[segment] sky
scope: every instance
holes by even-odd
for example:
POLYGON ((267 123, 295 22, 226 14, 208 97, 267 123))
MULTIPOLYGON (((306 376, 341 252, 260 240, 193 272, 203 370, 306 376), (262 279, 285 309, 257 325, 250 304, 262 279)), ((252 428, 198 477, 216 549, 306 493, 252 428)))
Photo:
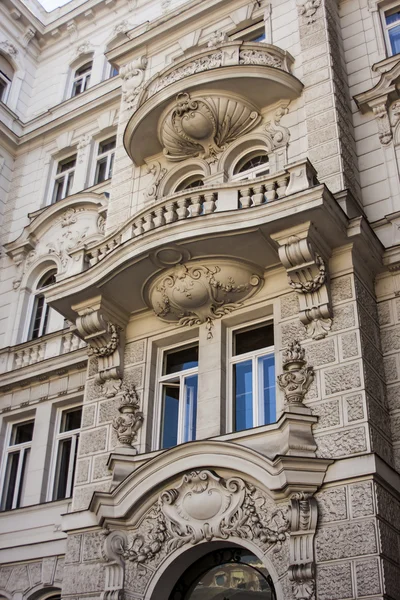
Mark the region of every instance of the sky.
POLYGON ((70 0, 39 0, 40 4, 45 8, 45 10, 49 12, 54 9, 67 3, 70 0))

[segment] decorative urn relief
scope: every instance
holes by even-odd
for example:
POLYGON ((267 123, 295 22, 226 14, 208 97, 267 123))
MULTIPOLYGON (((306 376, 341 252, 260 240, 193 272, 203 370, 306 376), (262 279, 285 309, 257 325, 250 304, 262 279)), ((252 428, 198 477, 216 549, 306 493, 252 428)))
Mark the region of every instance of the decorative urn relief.
POLYGON ((191 157, 200 157, 212 162, 227 145, 238 137, 245 134, 255 127, 261 121, 261 117, 256 108, 243 99, 210 94, 203 96, 194 95, 184 92, 177 95, 173 108, 169 107, 160 120, 158 135, 166 156, 170 161, 181 161, 191 157))
POLYGON ((173 269, 165 271, 150 284, 147 295, 149 303, 158 317, 162 320, 168 322, 175 322, 181 325, 199 325, 206 323, 208 331, 208 338, 212 337, 212 322, 239 307, 242 301, 250 297, 262 288, 263 281, 262 274, 259 270, 246 264, 221 259, 217 260, 205 260, 201 262, 190 262, 176 265, 173 269))

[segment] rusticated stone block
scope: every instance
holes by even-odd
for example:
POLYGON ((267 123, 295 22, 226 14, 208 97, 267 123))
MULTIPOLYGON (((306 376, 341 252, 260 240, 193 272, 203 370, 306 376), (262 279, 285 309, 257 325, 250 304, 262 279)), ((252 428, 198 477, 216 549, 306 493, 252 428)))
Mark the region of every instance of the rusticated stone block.
POLYGON ((372 319, 378 322, 377 304, 375 298, 371 294, 369 290, 362 284, 360 280, 356 276, 355 281, 355 287, 357 300, 369 314, 372 319))
MULTIPOLYGON (((43 558, 42 563, 42 582, 51 584, 56 578, 55 573, 57 574, 58 565, 55 563, 59 560, 61 565, 64 566, 64 559, 58 559, 55 557, 46 557, 48 558, 43 558)), ((62 574, 60 579, 59 573, 57 577, 60 580, 62 580, 62 574)))
POLYGON ((322 491, 316 494, 319 510, 319 522, 321 523, 338 521, 347 519, 346 487, 337 487, 335 488, 330 488, 322 491))
POLYGON ((101 559, 101 553, 102 545, 104 541, 104 537, 101 532, 88 532, 83 534, 82 556, 82 560, 85 561, 97 560, 101 559))
POLYGON ((372 367, 364 361, 364 372, 365 388, 368 393, 377 401, 386 408, 386 394, 385 385, 383 381, 372 367))
POLYGON ((90 460, 91 459, 78 459, 77 464, 76 470, 75 483, 80 484, 78 483, 83 483, 87 482, 89 478, 90 460))
POLYGON ((396 325, 387 329, 382 330, 381 335, 382 349, 384 354, 391 352, 400 350, 400 325, 396 325))
POLYGON ((93 458, 93 480, 96 480, 111 476, 111 473, 107 466, 107 462, 109 457, 109 453, 97 456, 93 458))
POLYGON ((306 330, 303 324, 298 320, 280 325, 281 327, 282 347, 288 346, 293 340, 297 340, 302 341, 306 338, 306 330))
POLYGON ((392 318, 390 305, 390 301, 386 301, 382 302, 377 303, 378 316, 378 320, 381 326, 388 325, 392 323, 392 318))
POLYGON ((360 324, 360 328, 369 338, 380 351, 381 345, 380 336, 380 332, 379 328, 377 324, 371 317, 371 315, 358 304, 358 312, 360 324))
POLYGON ((400 409, 400 385, 394 385, 396 386, 391 386, 387 388, 387 397, 388 407, 390 411, 394 411, 395 410, 400 409))
POLYGON ((94 404, 90 404, 83 407, 81 428, 93 427, 95 423, 95 417, 96 405, 94 404))
POLYGON ((92 377, 98 373, 98 358, 94 356, 92 356, 91 358, 90 356, 88 367, 88 377, 92 377))
POLYGON ((374 505, 372 483, 368 481, 355 484, 349 485, 350 493, 350 497, 351 513, 353 518, 368 516, 374 514, 374 505))
POLYGON ((399 589, 400 573, 400 568, 391 562, 384 559, 383 558, 382 563, 384 578, 384 586, 387 597, 394 598, 398 598, 399 589))
POLYGON ((380 574, 378 562, 375 558, 370 560, 357 562, 355 567, 356 573, 357 597, 370 596, 381 593, 381 587, 380 574))
POLYGON ((316 437, 317 449, 317 456, 323 458, 337 458, 367 451, 366 433, 364 427, 359 427, 357 428, 344 430, 330 433, 326 435, 316 437))
POLYGON ((369 422, 382 431, 390 439, 390 431, 388 428, 388 423, 390 422, 389 413, 380 405, 367 394, 367 400, 368 418, 369 422))
POLYGON ((377 484, 375 484, 376 495, 377 499, 378 513, 381 519, 385 520, 394 527, 400 528, 399 516, 400 514, 400 501, 394 497, 391 493, 381 486, 377 484))
POLYGON ((102 402, 99 405, 99 410, 98 423, 102 424, 106 422, 111 422, 115 416, 119 414, 118 411, 118 400, 113 398, 102 402))
POLYGON ((103 563, 97 562, 99 563, 84 564, 80 564, 79 569, 74 566, 66 566, 65 568, 63 588, 63 594, 67 595, 88 594, 88 593, 101 592, 105 586, 105 571, 103 563))
POLYGON ((325 371, 324 377, 325 381, 325 391, 327 395, 329 395, 356 388, 361 387, 361 380, 360 367, 359 363, 354 363, 347 365, 339 366, 333 369, 325 371))
POLYGON ((14 567, 8 581, 7 585, 6 590, 14 593, 19 591, 22 592, 30 587, 30 582, 29 577, 28 570, 26 565, 19 565, 14 567))
POLYGON ((99 385, 92 379, 87 381, 85 391, 84 402, 93 402, 93 401, 104 397, 103 391, 101 386, 99 385))
POLYGON ((332 302, 334 305, 340 302, 352 299, 353 297, 352 278, 349 276, 343 276, 331 280, 331 292, 332 302))
POLYGON ((4 566, 0 567, 0 589, 6 589, 7 583, 10 577, 13 567, 9 566, 4 566))
POLYGON ((347 410, 347 418, 349 422, 359 420, 364 418, 364 405, 363 396, 360 394, 355 394, 350 396, 345 397, 345 402, 347 410))
POLYGON ((319 600, 340 600, 344 598, 352 598, 353 596, 351 569, 351 563, 349 562, 327 565, 318 565, 317 568, 316 587, 317 591, 317 596, 319 600))
POLYGON ((107 427, 103 427, 86 431, 81 433, 79 445, 79 456, 82 456, 90 454, 101 451, 106 449, 107 439, 107 434, 108 430, 107 427))
MULTIPOLYGON (((64 569, 65 562, 64 558, 58 557, 57 562, 56 569, 54 575, 54 581, 62 582, 63 581, 64 569)), ((45 581, 44 579, 43 577, 43 581, 45 581)))
POLYGON ((79 562, 80 560, 81 545, 82 539, 82 535, 80 534, 77 535, 69 534, 67 539, 67 543, 65 559, 66 564, 79 562))
POLYGON ((145 361, 145 354, 146 340, 139 340, 126 345, 125 350, 124 361, 126 365, 139 363, 145 361))
POLYGON ((356 331, 341 335, 341 344, 342 356, 344 360, 345 360, 359 356, 359 349, 356 331))
POLYGON ((42 566, 41 562, 34 562, 36 563, 32 563, 28 564, 29 578, 32 586, 36 584, 41 583, 42 579, 42 566))
POLYGON ((87 509, 89 505, 94 492, 99 491, 110 491, 110 481, 102 481, 95 484, 88 485, 82 486, 77 486, 74 491, 73 502, 73 508, 75 511, 87 509))
POLYGON ((356 323, 355 318, 355 314, 354 303, 350 304, 342 305, 334 307, 333 314, 332 332, 339 331, 343 329, 348 329, 355 326, 356 323))
POLYGON ((335 344, 333 339, 327 339, 329 340, 320 341, 316 343, 311 344, 306 346, 306 353, 308 364, 316 367, 335 362, 336 360, 335 344))
POLYGON ((378 527, 380 532, 381 550, 383 554, 394 562, 398 562, 400 553, 400 537, 398 533, 390 526, 385 523, 386 522, 379 521, 378 527))
POLYGON ((138 367, 128 368, 125 369, 124 376, 125 381, 128 386, 131 385, 135 386, 135 388, 140 388, 143 384, 144 373, 144 369, 143 365, 138 367))
POLYGON ((284 319, 298 315, 299 309, 299 301, 297 293, 290 293, 292 294, 287 294, 281 297, 280 301, 281 309, 281 318, 284 319))
POLYGON ((331 401, 325 402, 320 402, 317 404, 312 406, 312 413, 320 418, 314 428, 316 431, 330 427, 336 426, 340 424, 340 414, 339 401, 340 400, 336 399, 331 401))
POLYGON ((383 360, 381 352, 370 342, 366 335, 361 331, 361 343, 363 356, 376 371, 383 374, 383 360))
POLYGON ((370 430, 371 447, 371 451, 379 455, 384 461, 393 466, 393 452, 392 445, 390 441, 387 437, 383 435, 380 431, 371 425, 370 430))
POLYGON ((390 356, 384 359, 384 370, 386 382, 390 383, 399 379, 399 376, 396 356, 390 356))
POLYGON ((396 414, 391 416, 391 424, 392 436, 393 442, 397 442, 400 441, 400 414, 396 414))
POLYGON ((355 557, 377 553, 377 542, 374 521, 362 521, 339 524, 332 526, 325 526, 318 530, 316 535, 315 542, 317 561, 339 560, 344 558, 355 557))

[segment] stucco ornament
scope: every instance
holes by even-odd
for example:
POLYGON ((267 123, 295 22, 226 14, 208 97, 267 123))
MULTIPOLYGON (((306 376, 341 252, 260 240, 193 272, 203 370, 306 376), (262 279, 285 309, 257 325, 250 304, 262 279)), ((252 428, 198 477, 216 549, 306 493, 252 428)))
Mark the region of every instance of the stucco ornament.
POLYGON ((208 331, 208 338, 212 337, 212 322, 240 306, 240 302, 256 293, 262 287, 262 278, 247 266, 221 260, 219 266, 206 261, 202 264, 194 263, 179 264, 169 271, 165 272, 154 281, 149 290, 149 301, 156 315, 165 322, 176 322, 180 325, 198 325, 206 323, 208 331))
POLYGON ((317 11, 321 4, 321 0, 298 0, 297 4, 299 16, 304 16, 308 24, 314 23, 315 19, 315 15, 317 11))
POLYGON ((18 54, 18 51, 16 47, 11 43, 7 40, 0 43, 0 49, 7 54, 13 58, 16 58, 18 54))
POLYGON ((312 366, 306 366, 307 362, 305 359, 305 351, 297 340, 291 343, 288 348, 283 354, 283 367, 284 373, 278 376, 278 382, 280 389, 284 392, 286 404, 290 406, 302 405, 305 395, 314 379, 315 374, 312 366))
POLYGON ((380 141, 383 145, 389 145, 393 138, 392 130, 391 126, 388 112, 386 102, 381 102, 372 108, 374 116, 375 116, 378 128, 378 133, 380 141))
POLYGON ((314 540, 318 517, 318 505, 316 499, 310 494, 306 492, 297 492, 292 495, 290 511, 291 521, 290 554, 290 564, 288 572, 289 578, 292 583, 293 592, 296 600, 312 600, 315 596, 315 569, 314 540))
POLYGON ((229 143, 253 129, 260 121, 261 117, 255 108, 245 101, 242 102, 236 99, 222 96, 217 96, 192 97, 188 92, 183 92, 177 95, 175 104, 161 120, 159 127, 159 138, 167 158, 172 161, 181 161, 191 157, 201 157, 211 162, 215 161, 216 157, 229 143))
POLYGON ((153 176, 152 182, 145 192, 145 196, 147 200, 156 200, 158 196, 158 190, 161 182, 165 176, 167 172, 166 168, 162 167, 158 161, 157 161, 151 165, 148 165, 147 169, 147 173, 153 176))
POLYGON ((122 395, 120 399, 119 411, 120 415, 115 417, 112 424, 121 446, 131 448, 133 447, 133 443, 136 439, 138 430, 140 429, 143 423, 144 419, 143 413, 140 410, 140 400, 138 395, 134 386, 128 386, 125 384, 122 385, 122 395))
POLYGON ((148 62, 147 57, 143 56, 121 67, 119 74, 122 80, 122 89, 123 99, 127 106, 127 108, 132 108, 141 89, 144 79, 145 70, 148 62))

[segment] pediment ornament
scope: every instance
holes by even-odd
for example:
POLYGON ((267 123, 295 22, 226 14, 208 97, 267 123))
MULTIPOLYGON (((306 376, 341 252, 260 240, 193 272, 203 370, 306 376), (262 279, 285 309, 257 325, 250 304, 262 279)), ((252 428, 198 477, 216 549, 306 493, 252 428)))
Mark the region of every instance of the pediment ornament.
POLYGON ((262 286, 262 278, 244 265, 221 262, 221 265, 192 263, 180 264, 158 277, 149 290, 149 301, 156 315, 164 321, 177 323, 181 325, 198 325, 206 323, 208 330, 208 338, 212 337, 212 322, 231 312, 240 306, 241 301, 257 292, 262 286))
POLYGON ((177 95, 175 104, 163 119, 159 128, 159 138, 167 158, 172 161, 181 161, 191 157, 200 157, 212 162, 219 153, 231 142, 253 129, 261 120, 260 114, 249 104, 233 98, 208 96, 192 98, 189 93, 183 92, 177 95))

